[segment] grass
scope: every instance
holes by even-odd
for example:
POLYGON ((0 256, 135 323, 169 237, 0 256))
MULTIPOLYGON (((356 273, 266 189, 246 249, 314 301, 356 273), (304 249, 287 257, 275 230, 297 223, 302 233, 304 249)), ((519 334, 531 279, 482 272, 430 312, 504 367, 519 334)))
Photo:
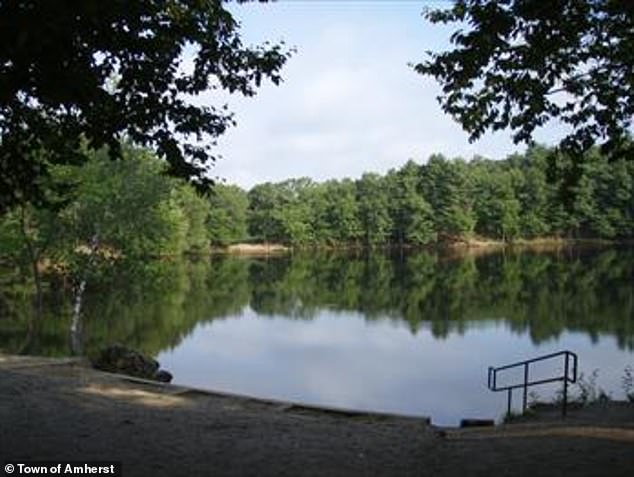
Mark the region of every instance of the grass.
MULTIPOLYGON (((583 372, 579 374, 577 381, 569 389, 568 407, 585 407, 598 404, 602 404, 612 401, 612 396, 597 384, 599 373, 599 369, 594 369, 587 377, 583 372), (576 391, 576 396, 572 396, 576 391)), ((516 422, 522 420, 529 420, 537 416, 539 409, 551 409, 555 407, 559 407, 563 405, 563 387, 556 392, 554 398, 550 401, 540 401, 539 396, 534 390, 528 393, 529 400, 526 411, 521 412, 513 411, 506 413, 503 419, 504 423, 516 422)), ((624 374, 621 380, 621 386, 629 402, 634 404, 634 368, 629 364, 624 370, 624 374)))
POLYGON ((634 403, 634 370, 631 365, 627 365, 624 371, 624 375, 622 379, 622 387, 629 402, 634 403))

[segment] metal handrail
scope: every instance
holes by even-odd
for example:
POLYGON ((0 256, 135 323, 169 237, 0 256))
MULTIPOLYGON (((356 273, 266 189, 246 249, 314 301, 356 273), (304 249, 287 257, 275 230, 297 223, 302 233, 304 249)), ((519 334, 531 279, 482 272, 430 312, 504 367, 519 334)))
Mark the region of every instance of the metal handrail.
POLYGON ((488 381, 487 385, 490 390, 495 392, 508 390, 508 402, 507 413, 511 414, 511 409, 512 393, 513 389, 523 388, 523 410, 525 413, 527 406, 527 387, 560 381, 564 382, 563 391, 562 417, 566 417, 567 407, 568 383, 575 383, 577 379, 578 356, 569 350, 557 352, 499 367, 488 367, 488 381), (532 381, 529 380, 529 367, 531 363, 551 359, 559 356, 564 356, 564 370, 563 375, 551 378, 532 381), (497 387, 497 373, 504 370, 524 366, 524 378, 523 383, 515 384, 497 387), (570 361, 572 357, 572 368, 570 361), (572 370, 572 378, 570 375, 572 370))

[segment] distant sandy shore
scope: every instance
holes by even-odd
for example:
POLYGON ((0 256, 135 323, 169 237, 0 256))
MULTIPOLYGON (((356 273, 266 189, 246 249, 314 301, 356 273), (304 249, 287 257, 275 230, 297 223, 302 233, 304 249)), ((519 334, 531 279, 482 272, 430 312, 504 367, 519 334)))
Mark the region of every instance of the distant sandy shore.
MULTIPOLYGON (((462 252, 468 255, 494 252, 503 249, 529 250, 538 252, 553 251, 568 247, 587 246, 609 246, 623 244, 633 245, 631 242, 614 241, 595 239, 571 239, 556 237, 543 237, 532 239, 520 239, 510 242, 479 237, 473 237, 466 239, 434 243, 423 246, 404 245, 402 249, 413 250, 448 250, 458 253, 462 252)), ((277 243, 239 243, 225 247, 213 248, 211 252, 238 255, 264 255, 284 253, 294 250, 341 251, 357 251, 366 249, 358 244, 317 245, 302 247, 294 247, 277 243)), ((401 249, 398 245, 377 246, 377 250, 401 249)))
POLYGON ((268 243, 256 244, 241 243, 228 246, 225 250, 224 248, 223 251, 230 254, 249 255, 257 255, 278 253, 282 253, 290 250, 289 247, 279 244, 268 243))
POLYGON ((426 420, 360 413, 337 412, 212 393, 170 385, 130 380, 93 370, 80 360, 22 358, 0 355, 0 454, 4 461, 122 461, 124 476, 492 476, 631 476, 634 463, 634 406, 623 403, 610 403, 599 408, 574 411, 564 423, 551 413, 528 423, 478 429, 442 429, 428 424, 426 420))

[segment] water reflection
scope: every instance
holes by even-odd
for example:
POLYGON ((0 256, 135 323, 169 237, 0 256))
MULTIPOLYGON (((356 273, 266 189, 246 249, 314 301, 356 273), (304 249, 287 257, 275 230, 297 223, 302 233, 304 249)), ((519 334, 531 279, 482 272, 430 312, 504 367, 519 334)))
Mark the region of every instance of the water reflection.
MULTIPOLYGON (((492 394, 485 386, 487 365, 553 352, 566 347, 581 351, 586 369, 601 368, 600 385, 609 388, 619 381, 627 356, 618 350, 612 338, 608 337, 598 346, 592 346, 586 334, 564 332, 559 340, 536 346, 504 326, 488 323, 464 335, 454 334, 441 341, 437 340, 428 328, 412 334, 404 325, 380 319, 367 323, 362 315, 325 312, 307 323, 276 317, 264 320, 249 308, 240 314, 223 321, 201 325, 179 348, 159 355, 159 360, 175 374, 177 383, 253 396, 272 398, 329 406, 430 416, 435 424, 456 425, 463 417, 500 418, 506 407, 506 394, 492 394)), ((552 399, 558 389, 556 384, 535 388, 541 399, 552 399)), ((515 408, 522 403, 518 392, 515 396, 515 408)))
MULTIPOLYGON (((475 413, 498 399, 483 389, 485 367, 568 347, 578 352, 586 369, 601 368, 601 376, 614 375, 611 383, 617 383, 624 366, 634 360, 634 253, 630 250, 567 249, 554 253, 500 253, 462 257, 433 253, 389 254, 319 254, 261 258, 215 257, 211 260, 180 261, 127 264, 90 276, 84 306, 83 336, 86 353, 116 341, 160 357, 175 373, 176 381, 239 392, 349 406, 425 414, 439 402, 446 411, 454 400, 461 403, 463 413, 475 413)), ((33 315, 31 285, 7 279, 0 288, 0 351, 61 356, 69 353, 68 331, 72 312, 69 288, 60 278, 49 279, 44 316, 38 319, 33 315)))
MULTIPOLYGON (((435 339, 443 339, 453 334, 461 334, 485 322, 502 322, 518 333, 528 333, 534 345, 555 338, 567 330, 587 333, 595 342, 601 334, 615 336, 620 348, 634 351, 634 254, 628 250, 569 250, 560 254, 501 253, 475 257, 452 258, 441 254, 418 253, 394 257, 378 254, 352 256, 335 254, 262 258, 217 257, 211 260, 156 262, 117 267, 90 278, 85 307, 85 330, 88 349, 113 340, 154 353, 175 346, 199 323, 236 314, 248 306, 259 316, 283 316, 291 319, 310 320, 327 310, 358 314, 368 321, 389 318, 408 327, 414 334, 423 327, 429 327, 435 339)), ((11 282, 0 286, 0 347, 9 352, 20 352, 28 335, 33 339, 26 352, 52 355, 66 353, 68 321, 71 315, 69 287, 52 278, 49 282, 45 315, 34 324, 29 283, 11 282)))

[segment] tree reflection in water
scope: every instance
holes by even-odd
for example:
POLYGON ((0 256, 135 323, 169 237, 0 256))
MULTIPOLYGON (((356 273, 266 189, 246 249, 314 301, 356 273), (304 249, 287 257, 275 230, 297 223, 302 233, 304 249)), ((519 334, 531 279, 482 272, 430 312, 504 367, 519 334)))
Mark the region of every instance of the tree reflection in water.
MULTIPOLYGON (((278 316, 309 321, 324 309, 360 313, 369 321, 383 319, 405 322, 414 334, 425 325, 437 340, 455 333, 462 334, 484 322, 503 322, 517 334, 529 332, 532 342, 538 344, 568 331, 585 332, 595 340, 602 334, 615 336, 620 349, 634 351, 634 252, 621 249, 564 249, 553 253, 503 252, 461 257, 432 252, 297 254, 267 258, 214 257, 209 260, 179 260, 121 264, 91 276, 84 303, 83 346, 87 353, 107 344, 120 343, 153 355, 173 348, 199 324, 238 314, 248 306, 261 317, 278 316)), ((72 313, 72 293, 59 277, 48 277, 43 315, 38 319, 32 306, 32 285, 17 279, 4 281, 0 287, 0 348, 3 352, 54 356, 69 354, 68 330, 72 313)))

